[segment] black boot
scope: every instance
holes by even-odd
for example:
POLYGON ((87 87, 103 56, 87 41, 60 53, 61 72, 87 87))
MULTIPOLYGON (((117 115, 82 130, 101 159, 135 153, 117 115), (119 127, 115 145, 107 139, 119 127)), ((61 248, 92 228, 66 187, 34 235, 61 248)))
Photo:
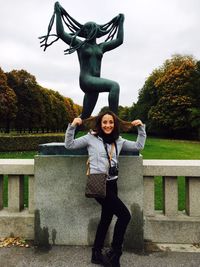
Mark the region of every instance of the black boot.
POLYGON ((106 253, 103 258, 104 264, 105 267, 120 267, 120 257, 122 254, 122 252, 120 251, 116 251, 112 249, 111 249, 107 252, 106 253))
POLYGON ((92 253, 91 262, 94 264, 98 264, 103 265, 103 257, 101 249, 98 249, 92 248, 92 253))

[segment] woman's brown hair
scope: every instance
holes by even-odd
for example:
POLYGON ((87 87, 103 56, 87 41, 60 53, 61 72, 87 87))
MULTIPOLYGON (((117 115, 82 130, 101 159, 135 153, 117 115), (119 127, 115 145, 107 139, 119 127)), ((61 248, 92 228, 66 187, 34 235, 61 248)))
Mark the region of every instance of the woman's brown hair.
POLYGON ((83 125, 85 129, 86 130, 92 129, 98 133, 101 131, 101 121, 103 116, 107 114, 108 114, 112 116, 114 120, 114 124, 116 127, 116 129, 114 129, 116 132, 115 136, 119 136, 119 134, 122 130, 122 132, 127 132, 131 130, 133 126, 132 126, 131 122, 125 121, 121 119, 115 114, 111 111, 107 110, 108 111, 102 112, 97 116, 88 118, 83 120, 83 125))

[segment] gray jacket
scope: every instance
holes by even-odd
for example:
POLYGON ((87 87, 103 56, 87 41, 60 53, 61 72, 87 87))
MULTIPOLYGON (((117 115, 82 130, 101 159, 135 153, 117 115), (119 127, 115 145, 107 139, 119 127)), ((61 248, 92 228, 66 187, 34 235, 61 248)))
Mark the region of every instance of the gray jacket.
MULTIPOLYGON (((109 164, 105 148, 103 142, 102 138, 94 136, 92 132, 85 135, 81 137, 74 139, 74 135, 76 127, 69 124, 65 135, 65 147, 68 149, 77 149, 87 147, 89 157, 90 165, 90 173, 108 173, 109 164)), ((145 125, 138 127, 138 134, 136 142, 125 139, 120 136, 116 141, 118 153, 119 154, 122 149, 125 151, 138 151, 143 149, 145 142, 146 138, 145 125)), ((112 166, 117 162, 117 157, 115 148, 112 157, 112 166)), ((108 145, 108 153, 111 149, 111 145, 108 145)))

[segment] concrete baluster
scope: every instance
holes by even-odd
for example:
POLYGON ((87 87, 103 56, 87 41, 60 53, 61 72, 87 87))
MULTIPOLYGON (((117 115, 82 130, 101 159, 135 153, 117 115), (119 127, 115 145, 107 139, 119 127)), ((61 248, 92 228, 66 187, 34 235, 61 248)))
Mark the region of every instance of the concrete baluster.
POLYGON ((170 216, 177 215, 178 213, 178 192, 177 177, 175 176, 170 176, 172 177, 166 176, 162 178, 164 179, 163 185, 164 207, 164 213, 166 216, 170 216))
POLYGON ((17 212, 21 211, 24 207, 24 175, 9 175, 8 178, 8 210, 11 212, 17 212))
POLYGON ((200 177, 186 177, 186 213, 190 216, 200 216, 200 177))
POLYGON ((154 187, 154 176, 144 176, 144 215, 147 216, 153 216, 155 215, 154 210, 155 210, 154 205, 155 198, 154 187))

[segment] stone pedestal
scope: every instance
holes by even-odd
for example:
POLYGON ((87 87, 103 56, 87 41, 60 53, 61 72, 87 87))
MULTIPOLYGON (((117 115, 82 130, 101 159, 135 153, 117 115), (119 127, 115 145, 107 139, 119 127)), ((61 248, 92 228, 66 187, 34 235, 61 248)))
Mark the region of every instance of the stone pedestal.
MULTIPOLYGON (((87 199, 84 194, 86 179, 86 163, 88 155, 40 155, 35 157, 35 241, 37 245, 48 246, 52 244, 61 245, 92 245, 93 243, 97 226, 100 216, 100 205, 93 199, 87 199)), ((127 248, 134 250, 143 250, 143 187, 142 164, 142 160, 141 156, 120 156, 119 164, 120 168, 118 183, 119 191, 119 195, 129 209, 132 215, 132 219, 127 230, 124 245, 127 248)), ((113 220, 106 242, 106 244, 111 242, 113 228, 115 220, 113 220)))

